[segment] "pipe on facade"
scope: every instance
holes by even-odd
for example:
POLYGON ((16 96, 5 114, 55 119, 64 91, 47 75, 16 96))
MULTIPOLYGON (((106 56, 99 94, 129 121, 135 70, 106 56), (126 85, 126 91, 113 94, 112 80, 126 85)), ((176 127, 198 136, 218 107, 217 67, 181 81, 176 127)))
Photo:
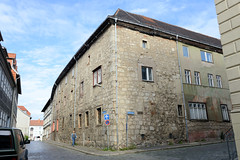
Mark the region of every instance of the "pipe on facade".
POLYGON ((182 100, 183 98, 184 113, 185 122, 186 134, 186 138, 189 143, 188 129, 187 120, 187 115, 186 106, 184 93, 183 84, 182 73, 181 69, 181 65, 179 53, 178 44, 178 35, 176 35, 176 47, 177 49, 178 63, 180 75, 181 86, 182 100))
POLYGON ((77 61, 74 55, 74 59, 76 62, 76 71, 74 77, 75 75, 74 88, 74 93, 75 91, 74 98, 74 131, 76 127, 75 128, 76 114, 76 88, 77 74, 77 61))
POLYGON ((119 142, 118 127, 118 75, 117 68, 118 70, 117 61, 117 18, 115 18, 115 26, 114 24, 115 28, 115 59, 116 75, 116 128, 117 144, 117 150, 119 147, 119 142))

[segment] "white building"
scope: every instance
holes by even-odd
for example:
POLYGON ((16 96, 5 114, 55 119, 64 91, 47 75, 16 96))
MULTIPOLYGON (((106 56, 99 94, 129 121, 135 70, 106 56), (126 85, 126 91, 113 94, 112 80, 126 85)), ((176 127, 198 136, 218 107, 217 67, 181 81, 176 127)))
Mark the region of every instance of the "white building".
POLYGON ((31 114, 24 106, 18 106, 17 111, 17 120, 16 127, 22 130, 23 135, 26 136, 24 135, 29 135, 29 128, 30 124, 31 114))
POLYGON ((43 128, 43 120, 37 119, 39 120, 31 120, 30 123, 29 132, 29 136, 30 140, 32 140, 36 141, 41 140, 42 142, 43 128))
POLYGON ((44 112, 44 117, 43 132, 43 140, 48 140, 50 139, 51 131, 52 115, 52 106, 50 104, 50 100, 49 100, 43 109, 42 112, 44 112))

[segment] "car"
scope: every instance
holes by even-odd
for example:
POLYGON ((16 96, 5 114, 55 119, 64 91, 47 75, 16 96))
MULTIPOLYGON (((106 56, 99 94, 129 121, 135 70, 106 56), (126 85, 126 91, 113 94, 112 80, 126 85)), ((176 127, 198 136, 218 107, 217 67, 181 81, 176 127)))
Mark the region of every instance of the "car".
POLYGON ((16 128, 0 128, 0 160, 28 160, 28 151, 26 148, 25 144, 29 144, 31 142, 28 140, 24 140, 24 138, 21 130, 16 128))

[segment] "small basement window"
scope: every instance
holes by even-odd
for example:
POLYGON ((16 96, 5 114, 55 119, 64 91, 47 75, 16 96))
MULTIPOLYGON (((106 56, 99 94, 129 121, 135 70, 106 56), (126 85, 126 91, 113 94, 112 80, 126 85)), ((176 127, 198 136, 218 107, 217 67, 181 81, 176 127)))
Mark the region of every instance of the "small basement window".
POLYGON ((142 40, 142 46, 143 48, 147 48, 147 41, 146 40, 142 40))

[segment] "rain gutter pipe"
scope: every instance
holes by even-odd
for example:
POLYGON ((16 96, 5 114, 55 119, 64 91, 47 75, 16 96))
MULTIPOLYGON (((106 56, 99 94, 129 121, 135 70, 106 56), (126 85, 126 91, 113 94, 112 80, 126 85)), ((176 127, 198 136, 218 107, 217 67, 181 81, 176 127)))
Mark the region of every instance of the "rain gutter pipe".
POLYGON ((178 61, 180 76, 181 86, 181 90, 183 102, 184 110, 185 125, 186 133, 186 138, 189 143, 188 127, 187 122, 187 115, 186 106, 184 93, 183 84, 182 73, 181 69, 181 65, 179 53, 178 44, 178 35, 176 35, 176 45, 177 51, 178 61))

